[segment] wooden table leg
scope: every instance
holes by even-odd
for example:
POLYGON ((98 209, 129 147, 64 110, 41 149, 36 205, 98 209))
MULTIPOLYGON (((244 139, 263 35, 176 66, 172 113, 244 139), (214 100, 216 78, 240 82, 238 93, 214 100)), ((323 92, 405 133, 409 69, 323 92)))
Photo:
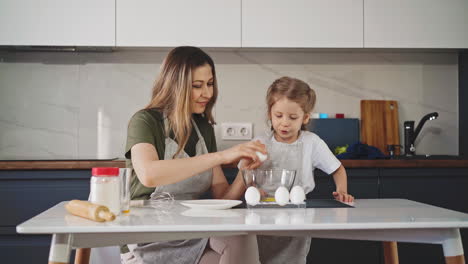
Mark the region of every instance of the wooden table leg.
POLYGON ((387 264, 398 264, 399 262, 398 253, 397 242, 393 241, 385 241, 381 243, 383 243, 384 257, 384 263, 387 264))
POLYGON ((74 264, 89 264, 91 249, 89 248, 78 248, 77 250, 76 248, 75 260, 74 264))
POLYGON ((69 234, 53 234, 51 244, 49 255, 48 263, 51 264, 65 264, 69 263, 70 256, 71 250, 71 235, 69 234))
POLYGON ((448 264, 465 264, 465 260, 464 255, 458 255, 460 256, 455 256, 445 257, 445 263, 448 264))

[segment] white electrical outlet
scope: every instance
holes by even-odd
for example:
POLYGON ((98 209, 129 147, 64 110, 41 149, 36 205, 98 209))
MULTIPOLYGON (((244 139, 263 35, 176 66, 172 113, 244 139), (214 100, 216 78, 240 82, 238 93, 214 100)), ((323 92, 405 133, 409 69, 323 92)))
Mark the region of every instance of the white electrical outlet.
POLYGON ((221 123, 221 125, 222 139, 227 140, 248 140, 252 139, 253 135, 252 130, 252 123, 242 123, 230 122, 228 123, 221 123))

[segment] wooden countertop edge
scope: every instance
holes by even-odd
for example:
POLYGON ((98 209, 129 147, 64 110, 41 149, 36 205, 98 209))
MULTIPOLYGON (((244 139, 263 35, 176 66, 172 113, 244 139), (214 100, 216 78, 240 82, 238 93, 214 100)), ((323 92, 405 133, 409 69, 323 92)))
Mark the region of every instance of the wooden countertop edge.
MULTIPOLYGON (((0 170, 59 170, 82 169, 90 169, 94 167, 114 167, 125 168, 125 160, 103 161, 76 161, 0 161, 0 170)), ((340 160, 345 168, 424 168, 468 168, 468 160, 340 160)), ((222 165, 223 168, 236 168, 236 165, 232 164, 222 165)))
POLYGON ((468 168, 468 160, 340 160, 345 168, 457 168, 468 168))
POLYGON ((59 170, 82 169, 90 169, 94 167, 114 167, 125 168, 125 160, 101 161, 87 161, 77 160, 75 161, 0 161, 0 170, 59 170))

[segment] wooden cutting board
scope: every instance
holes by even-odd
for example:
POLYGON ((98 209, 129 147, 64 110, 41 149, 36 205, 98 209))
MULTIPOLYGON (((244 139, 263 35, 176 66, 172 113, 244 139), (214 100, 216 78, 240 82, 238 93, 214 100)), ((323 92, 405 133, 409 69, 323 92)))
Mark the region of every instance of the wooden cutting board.
MULTIPOLYGON (((387 145, 400 145, 399 130, 398 105, 397 101, 385 100, 361 100, 361 142, 379 148, 385 155, 389 154, 387 150, 387 145)), ((400 155, 400 149, 395 147, 395 154, 400 155)))

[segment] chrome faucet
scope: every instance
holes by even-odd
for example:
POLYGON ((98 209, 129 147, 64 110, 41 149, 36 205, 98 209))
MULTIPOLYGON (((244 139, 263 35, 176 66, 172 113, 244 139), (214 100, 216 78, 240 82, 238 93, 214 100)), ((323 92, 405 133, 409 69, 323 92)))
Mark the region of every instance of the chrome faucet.
POLYGON ((414 127, 414 121, 405 121, 404 124, 404 151, 406 156, 411 156, 415 155, 415 140, 419 134, 422 128, 426 121, 435 119, 439 116, 437 112, 433 112, 426 115, 421 119, 416 128, 415 130, 414 127))

